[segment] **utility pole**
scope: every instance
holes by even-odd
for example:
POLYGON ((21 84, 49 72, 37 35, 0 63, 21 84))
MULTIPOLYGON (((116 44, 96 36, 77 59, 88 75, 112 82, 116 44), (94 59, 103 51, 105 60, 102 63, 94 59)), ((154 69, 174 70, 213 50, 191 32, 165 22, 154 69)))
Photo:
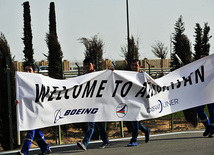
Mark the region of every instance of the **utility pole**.
POLYGON ((128 0, 126 0, 126 8, 127 12, 126 10, 127 14, 127 33, 128 47, 128 54, 130 51, 130 43, 129 30, 129 15, 128 4, 128 0))

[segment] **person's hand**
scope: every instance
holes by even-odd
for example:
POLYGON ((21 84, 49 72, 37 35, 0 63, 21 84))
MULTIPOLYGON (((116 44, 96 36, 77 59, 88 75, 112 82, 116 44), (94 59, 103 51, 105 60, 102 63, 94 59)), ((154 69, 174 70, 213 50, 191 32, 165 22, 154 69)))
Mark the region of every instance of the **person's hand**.
POLYGON ((18 105, 19 101, 18 100, 14 100, 14 104, 17 105, 18 105))
POLYGON ((112 67, 108 67, 108 69, 114 71, 114 68, 112 67))

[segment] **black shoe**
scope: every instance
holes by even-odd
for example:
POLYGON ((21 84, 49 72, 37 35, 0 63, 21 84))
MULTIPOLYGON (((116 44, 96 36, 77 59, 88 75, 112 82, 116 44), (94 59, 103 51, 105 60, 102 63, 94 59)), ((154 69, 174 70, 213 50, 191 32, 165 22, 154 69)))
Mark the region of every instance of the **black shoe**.
POLYGON ((99 148, 103 149, 107 146, 110 146, 110 143, 103 143, 99 148))
POLYGON ((77 146, 84 150, 85 152, 86 150, 86 148, 84 144, 80 141, 81 142, 77 142, 77 146))
POLYGON ((48 150, 40 154, 37 155, 40 155, 51 154, 52 150, 51 152, 51 149, 48 150))
POLYGON ((208 137, 211 138, 213 138, 213 135, 214 133, 210 133, 208 137))
POLYGON ((210 132, 210 128, 207 127, 205 130, 205 133, 204 131, 203 136, 208 136, 210 132))
POLYGON ((148 143, 150 137, 150 133, 151 131, 152 130, 148 129, 147 130, 145 133, 145 143, 148 143))

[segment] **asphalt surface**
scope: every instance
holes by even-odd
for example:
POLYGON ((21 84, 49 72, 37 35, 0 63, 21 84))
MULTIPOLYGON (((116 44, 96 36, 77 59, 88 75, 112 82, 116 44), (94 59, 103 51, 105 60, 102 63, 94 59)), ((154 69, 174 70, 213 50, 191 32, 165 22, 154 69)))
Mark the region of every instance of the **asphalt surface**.
MULTIPOLYGON (((156 154, 161 155, 193 155, 191 154, 198 155, 214 155, 214 138, 202 137, 203 131, 195 131, 177 132, 162 134, 156 134, 150 136, 150 140, 147 144, 143 141, 145 140, 144 136, 138 137, 138 145, 134 147, 127 147, 128 142, 129 144, 130 137, 126 138, 114 139, 110 140, 111 145, 103 149, 99 149, 99 146, 103 143, 100 141, 94 141, 90 142, 86 151, 81 150, 76 144, 60 145, 55 146, 51 146, 52 154, 55 155, 92 155, 96 154, 103 155, 109 154, 114 155, 114 154, 121 155, 136 155, 140 154, 147 155, 152 155, 156 154)), ((33 155, 41 153, 38 147, 34 149, 31 149, 29 155, 33 155)), ((0 155, 6 154, 11 155, 15 155, 18 150, 14 150, 9 152, 0 152, 0 155)))

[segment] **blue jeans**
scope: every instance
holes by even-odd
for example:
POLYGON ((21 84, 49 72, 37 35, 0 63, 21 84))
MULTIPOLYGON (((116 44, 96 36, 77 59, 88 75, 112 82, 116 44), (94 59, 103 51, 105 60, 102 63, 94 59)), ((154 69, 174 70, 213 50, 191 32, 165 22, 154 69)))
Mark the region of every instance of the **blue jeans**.
MULTIPOLYGON (((83 140, 83 143, 87 149, 87 147, 89 142, 93 134, 95 125, 95 122, 89 122, 88 124, 88 128, 85 136, 83 140)), ((104 143, 109 143, 109 140, 104 128, 101 122, 97 122, 96 125, 98 128, 98 130, 100 134, 101 138, 104 143)))
POLYGON ((28 155, 29 151, 31 145, 33 140, 35 140, 39 146, 42 152, 43 153, 48 150, 49 150, 49 146, 46 142, 44 138, 43 134, 40 129, 35 129, 37 130, 32 130, 28 131, 26 136, 24 142, 21 152, 25 154, 26 155, 28 155))
POLYGON ((133 121, 131 122, 132 126, 132 137, 131 142, 137 142, 138 132, 139 128, 142 132, 144 132, 145 134, 148 129, 141 124, 140 123, 139 121, 133 121))
POLYGON ((202 122, 206 128, 210 128, 210 132, 213 133, 214 133, 214 103, 210 104, 207 105, 208 107, 209 114, 210 118, 209 119, 204 111, 204 109, 206 105, 205 105, 200 106, 196 108, 198 115, 202 122))

